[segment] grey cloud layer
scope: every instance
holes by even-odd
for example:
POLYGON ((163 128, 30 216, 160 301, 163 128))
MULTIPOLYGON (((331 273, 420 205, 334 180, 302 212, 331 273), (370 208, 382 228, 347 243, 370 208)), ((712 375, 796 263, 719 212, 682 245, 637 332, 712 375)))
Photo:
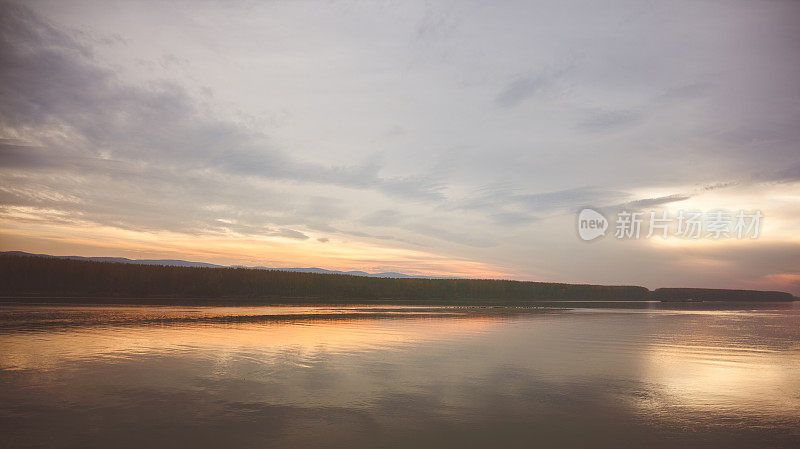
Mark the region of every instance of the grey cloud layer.
MULTIPOLYGON (((518 272, 545 272, 548 262, 529 261, 559 229, 540 230, 538 226, 572 226, 572 213, 581 206, 653 208, 731 187, 800 181, 800 51, 800 5, 786 2, 672 2, 656 4, 613 2, 599 10, 593 2, 507 2, 489 7, 479 3, 323 4, 306 9, 293 2, 224 9, 215 3, 143 6, 136 2, 107 5, 76 0, 68 5, 45 1, 28 6, 20 2, 0 2, 0 208, 31 207, 64 212, 58 220, 87 221, 133 229, 201 233, 209 230, 328 241, 315 233, 383 240, 505 266, 518 272), (121 14, 136 18, 136 27, 127 27, 121 14), (673 190, 686 185, 706 186, 691 191, 673 190)), ((586 273, 570 268, 569 256, 553 246, 541 259, 560 266, 560 279, 579 280, 586 273)), ((613 253, 601 251, 591 256, 599 261, 613 253)))
MULTIPOLYGON (((195 103, 180 86, 160 81, 144 87, 121 84, 111 71, 94 64, 91 48, 37 17, 26 8, 4 3, 0 27, 3 40, 0 49, 0 93, 3 99, 0 112, 3 128, 17 130, 19 137, 0 139, 0 164, 8 170, 47 172, 38 182, 6 175, 3 193, 4 204, 72 208, 85 219, 149 230, 160 228, 183 232, 221 226, 213 217, 220 214, 197 208, 204 200, 230 205, 227 213, 250 224, 238 228, 262 234, 306 238, 301 232, 287 230, 272 231, 257 224, 288 221, 297 225, 330 218, 320 207, 304 207, 295 219, 279 217, 292 208, 291 201, 264 200, 275 193, 253 186, 250 178, 325 184, 361 189, 372 188, 393 196, 415 200, 440 198, 440 187, 435 181, 417 176, 386 178, 378 176, 379 166, 371 165, 334 167, 298 162, 285 152, 272 148, 265 136, 251 134, 234 124, 213 119, 195 103), (67 204, 46 200, 46 190, 76 194, 81 201, 67 204), (89 177, 89 182, 79 183, 80 177, 89 177)), ((226 223, 225 229, 237 227, 226 223)))
POLYGON ((66 130, 72 140, 68 142, 39 133, 36 137, 44 142, 39 148, 25 148, 6 142, 2 148, 5 164, 17 166, 63 165, 73 160, 80 164, 99 164, 101 170, 107 170, 105 159, 138 163, 166 164, 187 169, 212 169, 238 176, 249 176, 323 183, 358 188, 375 188, 400 197, 438 198, 440 186, 434 181, 417 177, 382 178, 378 174, 380 167, 372 165, 345 165, 330 167, 297 161, 285 152, 272 147, 266 136, 249 133, 234 124, 215 119, 194 102, 180 85, 158 81, 144 87, 126 85, 118 81, 112 72, 93 63, 91 49, 37 18, 27 8, 4 5, 2 24, 3 43, 0 58, 3 67, 1 83, 4 101, 0 113, 6 126, 36 129, 57 128, 66 130))

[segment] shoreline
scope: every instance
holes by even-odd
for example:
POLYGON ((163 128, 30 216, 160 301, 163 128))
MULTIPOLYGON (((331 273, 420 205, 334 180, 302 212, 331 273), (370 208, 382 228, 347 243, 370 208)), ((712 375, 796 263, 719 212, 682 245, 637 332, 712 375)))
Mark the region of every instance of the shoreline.
POLYGON ((150 306, 199 306, 222 307, 271 306, 414 306, 449 307, 547 307, 551 305, 568 305, 585 304, 594 305, 607 304, 636 305, 677 304, 681 305, 758 304, 791 304, 798 301, 763 301, 717 300, 690 301, 674 300, 644 300, 574 299, 565 300, 559 299, 505 300, 467 299, 463 300, 401 299, 356 299, 350 300, 314 298, 213 298, 191 297, 184 298, 156 297, 110 297, 46 296, 0 296, 0 305, 67 305, 150 306))

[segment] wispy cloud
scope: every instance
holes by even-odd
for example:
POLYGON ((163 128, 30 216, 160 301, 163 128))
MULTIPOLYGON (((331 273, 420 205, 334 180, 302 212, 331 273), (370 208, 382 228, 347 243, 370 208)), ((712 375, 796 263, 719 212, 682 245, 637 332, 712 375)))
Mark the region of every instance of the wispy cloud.
POLYGON ((552 87, 556 82, 568 69, 559 69, 557 70, 550 70, 535 74, 529 74, 518 77, 506 85, 503 90, 499 92, 495 100, 495 104, 502 108, 512 108, 522 103, 528 99, 552 87))
POLYGON ((652 198, 647 198, 631 201, 624 204, 624 206, 636 208, 646 208, 683 201, 691 198, 691 195, 677 194, 670 195, 652 198))

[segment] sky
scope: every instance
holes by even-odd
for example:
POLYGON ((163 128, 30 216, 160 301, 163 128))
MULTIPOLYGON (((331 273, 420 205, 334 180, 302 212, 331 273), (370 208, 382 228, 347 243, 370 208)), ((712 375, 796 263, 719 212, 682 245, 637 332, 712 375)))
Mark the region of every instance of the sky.
POLYGON ((0 2, 0 249, 62 255, 164 258, 253 266, 304 267, 563 282, 784 290, 800 295, 800 26, 800 2, 792 1, 574 1, 511 2, 431 1, 314 2, 308 1, 44 1, 0 2), (673 216, 687 210, 762 213, 758 238, 614 238, 614 219, 621 210, 673 216), (577 236, 577 213, 589 206, 611 221, 607 235, 587 243, 577 236))

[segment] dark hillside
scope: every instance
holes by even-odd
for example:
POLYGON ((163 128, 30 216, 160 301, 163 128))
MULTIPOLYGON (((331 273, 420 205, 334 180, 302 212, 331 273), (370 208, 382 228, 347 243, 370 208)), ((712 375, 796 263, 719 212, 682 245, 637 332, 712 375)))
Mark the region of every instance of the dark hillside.
POLYGON ((0 295, 5 296, 102 297, 124 297, 277 298, 301 298, 331 300, 364 300, 387 299, 412 300, 480 300, 519 301, 540 299, 603 300, 648 300, 649 291, 645 287, 627 286, 608 286, 473 279, 376 278, 348 275, 280 271, 239 268, 214 268, 127 264, 26 256, 0 255, 0 295))

